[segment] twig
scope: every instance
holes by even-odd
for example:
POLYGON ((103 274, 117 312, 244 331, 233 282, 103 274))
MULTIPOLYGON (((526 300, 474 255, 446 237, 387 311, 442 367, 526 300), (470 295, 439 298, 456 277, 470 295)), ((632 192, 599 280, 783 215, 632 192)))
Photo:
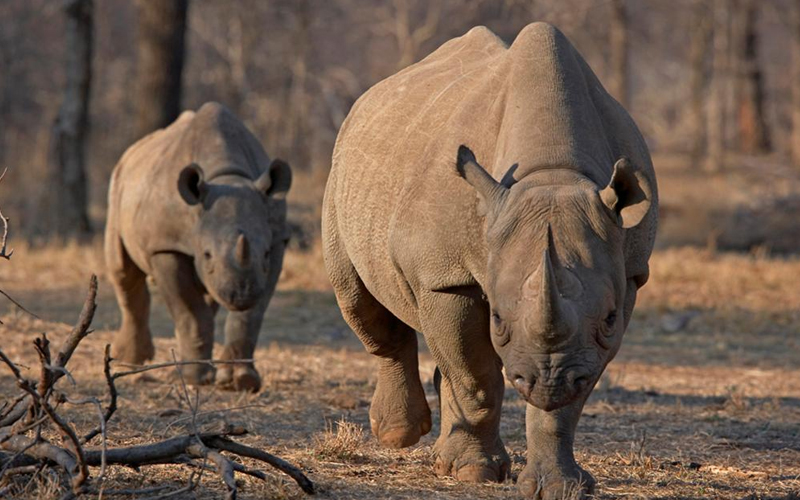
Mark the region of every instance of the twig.
MULTIPOLYGON (((157 369, 191 365, 205 364, 206 365, 213 366, 219 364, 232 364, 253 363, 254 359, 238 359, 236 360, 199 360, 177 361, 141 366, 127 371, 117 372, 113 374, 113 378, 116 379, 149 371, 157 369)), ((119 366, 136 366, 124 363, 119 363, 119 366)))
MULTIPOLYGON (((234 407, 225 408, 216 410, 210 410, 197 413, 197 417, 214 414, 226 413, 248 409, 255 408, 263 408, 267 406, 263 404, 248 404, 250 405, 245 405, 234 407)), ((168 430, 179 423, 192 418, 191 416, 187 416, 181 417, 171 422, 167 425, 166 430, 168 430)))
POLYGON ((265 462, 287 474, 294 479, 304 492, 311 494, 315 493, 314 485, 302 471, 280 458, 262 450, 250 447, 222 437, 214 436, 204 440, 208 446, 265 462))
MULTIPOLYGON (((82 399, 74 400, 73 399, 65 398, 66 402, 77 405, 92 404, 96 407, 99 418, 99 426, 102 438, 100 473, 97 479, 101 484, 105 476, 106 468, 107 437, 106 434, 106 419, 100 402, 95 396, 82 399)), ((85 440, 81 438, 80 443, 84 444, 85 440)))
MULTIPOLYGON (((93 319, 96 308, 96 300, 98 284, 96 275, 92 275, 90 279, 89 288, 84 304, 77 323, 65 341, 55 359, 54 365, 58 367, 64 368, 70 359, 80 342, 90 333, 89 328, 93 319)), ((52 383, 54 384, 64 374, 57 372, 53 377, 52 383)))
MULTIPOLYGON (((110 344, 106 344, 104 358, 104 374, 108 389, 110 400, 100 425, 88 433, 81 439, 81 443, 85 444, 91 441, 94 437, 103 432, 105 427, 117 409, 117 402, 118 394, 111 371, 111 362, 113 359, 111 356, 111 348, 110 344)), ((106 438, 104 433, 103 437, 104 443, 106 438)))
POLYGON ((0 288, 0 293, 4 296, 11 302, 20 309, 31 316, 37 319, 41 319, 38 316, 30 311, 22 305, 7 293, 1 289, 0 288))
MULTIPOLYGON (((7 244, 9 229, 9 218, 5 217, 0 209, 0 218, 2 221, 3 227, 2 246, 0 249, 0 257, 10 260, 10 259, 13 254, 13 249, 7 252, 7 244)), ((8 172, 6 167, 0 175, 0 183, 8 172)))

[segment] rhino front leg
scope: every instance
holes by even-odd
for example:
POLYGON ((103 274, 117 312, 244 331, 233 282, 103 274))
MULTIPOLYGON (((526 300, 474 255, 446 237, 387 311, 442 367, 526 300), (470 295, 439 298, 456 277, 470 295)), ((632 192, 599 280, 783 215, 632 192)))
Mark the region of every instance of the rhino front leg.
MULTIPOLYGON (((225 323, 225 344, 221 358, 227 360, 253 358, 261 326, 269 299, 267 298, 251 309, 246 311, 229 311, 225 323)), ((242 391, 257 392, 261 387, 261 378, 252 363, 229 365, 222 365, 217 368, 216 383, 224 389, 242 391)))
POLYGON ((441 373, 440 391, 441 433, 434 447, 435 471, 438 475, 449 475, 466 482, 502 481, 508 476, 510 461, 499 435, 499 426, 504 387, 500 361, 490 342, 487 304, 481 299, 480 290, 468 289, 453 293, 433 292, 421 300, 421 320, 424 335, 441 373))
MULTIPOLYGON (((214 321, 217 305, 207 298, 205 289, 196 274, 192 259, 185 255, 174 253, 161 253, 154 255, 151 259, 152 274, 158 288, 166 303, 175 324, 175 330, 181 360, 206 360, 211 358, 214 340, 214 321)), ((182 371, 187 382, 194 384, 207 384, 213 382, 214 372, 212 367, 204 364, 183 366, 182 371)))
POLYGON ((518 478, 518 483, 521 493, 529 498, 548 500, 582 498, 594 490, 595 479, 575 462, 573 450, 575 432, 586 398, 582 398, 569 405, 550 412, 546 412, 531 405, 527 406, 526 417, 528 456, 527 464, 518 478))

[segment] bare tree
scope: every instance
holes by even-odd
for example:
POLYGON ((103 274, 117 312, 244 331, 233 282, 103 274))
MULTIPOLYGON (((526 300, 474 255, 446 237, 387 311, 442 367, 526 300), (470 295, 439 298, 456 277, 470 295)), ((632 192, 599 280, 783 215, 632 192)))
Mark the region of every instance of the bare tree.
POLYGON ((790 17, 791 21, 791 30, 792 72, 791 86, 792 102, 792 131, 790 140, 791 154, 795 166, 800 167, 800 0, 792 0, 790 17))
POLYGON ((612 0, 610 4, 611 12, 609 30, 610 60, 611 75, 609 87, 613 96, 627 109, 630 103, 628 80, 628 52, 629 48, 628 33, 628 14, 625 0, 612 0))
POLYGON ((88 202, 85 163, 86 140, 89 123, 89 103, 91 84, 91 68, 93 33, 93 0, 69 0, 64 5, 66 17, 66 84, 63 100, 53 128, 53 140, 55 155, 55 166, 52 177, 52 192, 55 202, 50 208, 55 216, 48 218, 57 234, 66 235, 84 236, 91 232, 87 209, 88 202))
POLYGON ((725 103, 730 79, 728 54, 730 33, 730 20, 728 0, 714 0, 712 7, 713 11, 713 67, 708 112, 708 154, 706 162, 706 169, 710 171, 717 171, 721 169, 724 160, 725 140, 726 108, 725 103))
POLYGON ((759 38, 757 29, 758 3, 754 0, 741 0, 734 10, 735 20, 734 24, 736 38, 732 54, 735 67, 734 103, 737 122, 737 144, 740 151, 750 154, 768 151, 771 145, 764 114, 764 89, 763 76, 758 58, 759 38))
POLYGON ((712 30, 712 22, 711 13, 705 1, 697 0, 694 6, 693 18, 689 54, 689 61, 691 74, 690 81, 690 93, 689 112, 691 117, 690 122, 693 132, 690 152, 695 163, 705 156, 706 150, 706 103, 708 80, 707 62, 712 30))
POLYGON ((188 0, 137 0, 138 20, 137 45, 137 136, 140 137, 156 129, 164 127, 176 119, 180 111, 181 91, 181 80, 184 62, 184 49, 188 0))

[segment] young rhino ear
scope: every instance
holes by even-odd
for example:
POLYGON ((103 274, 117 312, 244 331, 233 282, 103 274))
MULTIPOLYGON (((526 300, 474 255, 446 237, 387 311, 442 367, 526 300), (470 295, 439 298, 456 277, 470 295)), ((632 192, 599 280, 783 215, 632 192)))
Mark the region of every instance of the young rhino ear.
POLYGON ((180 173, 177 185, 180 196, 188 205, 194 205, 202 203, 206 196, 208 187, 204 180, 204 173, 201 167, 195 163, 193 163, 183 168, 180 173))
POLYGON ((480 199, 479 212, 482 215, 496 215, 504 203, 509 189, 503 184, 496 181, 477 161, 473 152, 466 145, 461 145, 458 150, 456 165, 457 172, 464 179, 476 190, 480 199))
POLYGON ((287 163, 279 159, 274 159, 270 165, 267 171, 254 181, 255 188, 268 196, 276 198, 284 198, 289 189, 292 181, 292 175, 290 167, 287 163))
POLYGON ((626 229, 633 228, 641 222, 650 209, 652 196, 652 187, 650 181, 638 167, 623 157, 615 163, 612 177, 607 187, 598 192, 605 206, 616 215, 622 227, 626 229))

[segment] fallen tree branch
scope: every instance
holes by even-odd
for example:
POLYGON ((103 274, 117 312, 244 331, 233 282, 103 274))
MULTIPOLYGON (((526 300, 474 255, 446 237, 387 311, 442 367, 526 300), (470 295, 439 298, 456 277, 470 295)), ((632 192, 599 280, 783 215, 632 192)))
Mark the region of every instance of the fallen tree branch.
POLYGON ((196 361, 175 361, 113 373, 110 346, 105 346, 103 371, 108 393, 108 406, 103 410, 100 400, 94 397, 74 398, 55 388, 56 383, 64 376, 75 382, 66 366, 82 340, 91 333, 90 327, 96 308, 97 278, 92 276, 84 305, 76 324, 55 356, 51 359, 50 343, 45 334, 34 340, 34 347, 39 358, 39 376, 36 382, 25 378, 17 365, 0 349, 0 359, 12 372, 21 393, 1 410, 0 422, 0 477, 47 470, 65 474, 70 478, 72 487, 61 498, 76 498, 87 493, 109 495, 132 491, 135 496, 161 492, 165 487, 136 490, 104 490, 101 485, 107 466, 118 465, 135 468, 155 464, 172 464, 196 467, 185 487, 154 496, 150 500, 169 498, 194 490, 201 482, 205 469, 215 471, 227 489, 226 499, 235 500, 237 493, 235 474, 239 473, 265 480, 269 477, 262 471, 250 469, 226 456, 223 452, 260 461, 273 467, 288 475, 308 494, 314 494, 314 485, 301 470, 278 457, 261 450, 241 444, 230 438, 248 433, 243 427, 225 425, 220 428, 201 432, 196 426, 199 412, 199 388, 193 401, 180 370, 182 366, 193 364, 249 363, 254 360, 196 361), (191 433, 156 442, 124 447, 111 448, 107 446, 107 424, 118 409, 118 392, 115 382, 118 378, 172 366, 178 371, 184 396, 192 411, 191 433), (98 414, 99 424, 81 437, 75 425, 58 413, 61 403, 94 405, 98 414), (46 439, 48 424, 60 434, 65 446, 46 439), (98 434, 103 438, 100 449, 84 447, 98 434), (100 475, 93 479, 88 467, 100 467, 100 475))

